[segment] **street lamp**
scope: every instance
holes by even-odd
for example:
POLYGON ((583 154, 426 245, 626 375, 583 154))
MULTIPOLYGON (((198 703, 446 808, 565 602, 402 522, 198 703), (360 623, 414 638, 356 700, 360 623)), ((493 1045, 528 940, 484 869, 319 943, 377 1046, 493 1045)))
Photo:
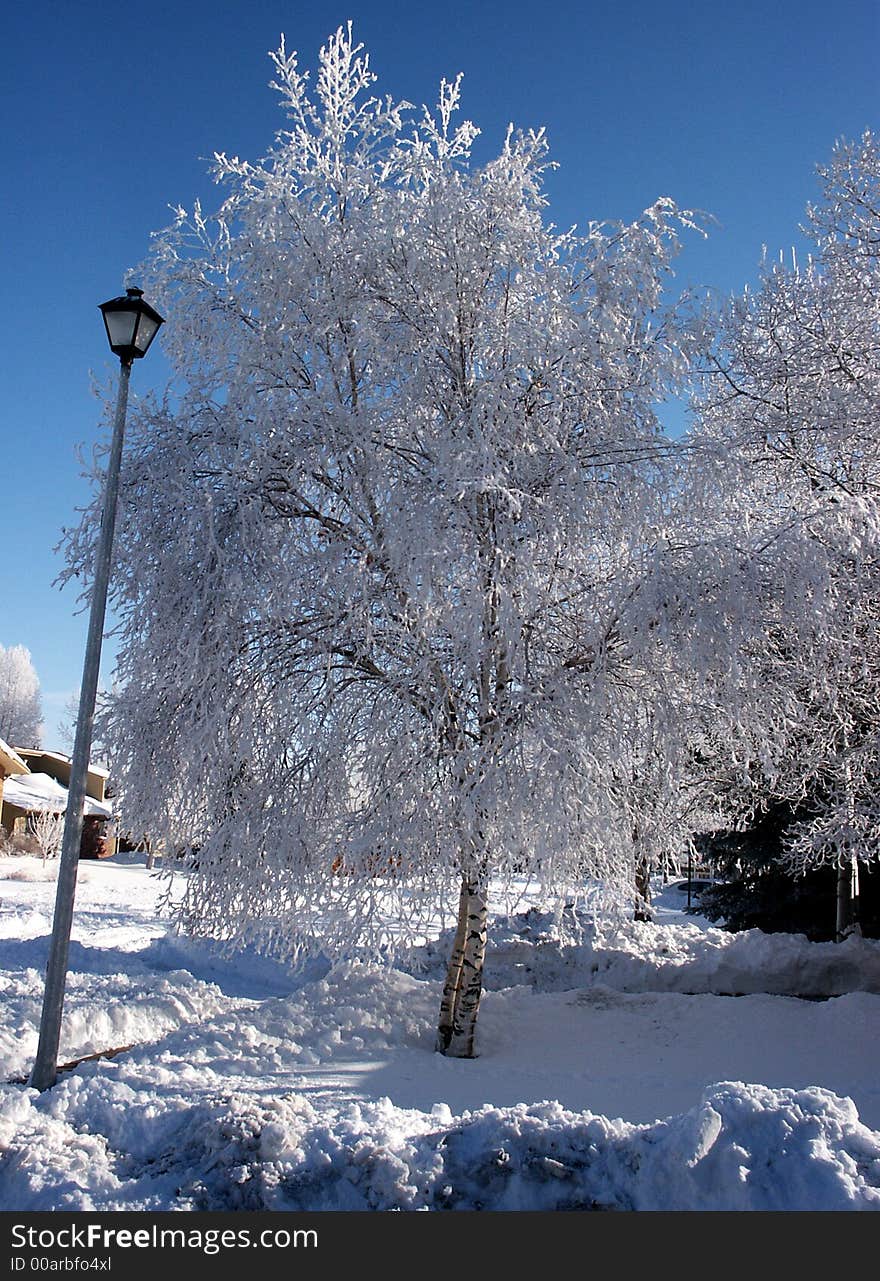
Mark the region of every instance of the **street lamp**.
POLYGON ((94 580, 62 846, 59 864, 54 920, 48 960, 38 1048, 29 1084, 42 1092, 55 1084, 58 1052, 87 781, 116 512, 129 382, 133 361, 144 356, 164 319, 145 301, 141 289, 129 288, 125 294, 100 305, 111 350, 120 358, 120 377, 111 447, 105 482, 102 517, 96 555, 94 580))

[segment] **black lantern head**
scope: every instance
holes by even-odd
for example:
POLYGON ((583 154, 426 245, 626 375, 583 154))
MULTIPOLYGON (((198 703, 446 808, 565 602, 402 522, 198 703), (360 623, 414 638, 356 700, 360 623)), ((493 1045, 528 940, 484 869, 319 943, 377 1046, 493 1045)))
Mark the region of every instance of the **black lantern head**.
POLYGON ((148 304, 143 300, 143 291, 138 288, 128 288, 125 296, 120 296, 100 305, 111 350, 126 364, 144 356, 163 321, 162 317, 148 304))

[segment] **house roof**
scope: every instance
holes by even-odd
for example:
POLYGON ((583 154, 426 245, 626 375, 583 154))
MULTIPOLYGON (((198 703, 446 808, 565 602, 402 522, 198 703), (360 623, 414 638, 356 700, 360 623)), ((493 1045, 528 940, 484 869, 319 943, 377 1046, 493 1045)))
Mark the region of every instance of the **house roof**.
MULTIPOLYGON (((67 765, 71 765, 72 759, 69 755, 55 751, 49 751, 37 748, 24 750, 24 755, 33 758, 44 758, 48 760, 61 762, 67 765)), ((88 766, 88 772, 103 778, 109 778, 111 772, 106 767, 90 762, 88 766)))
MULTIPOLYGON (((43 773, 10 776, 5 781, 3 791, 3 802, 30 812, 45 812, 60 813, 66 811, 68 800, 68 790, 48 775, 43 773)), ((105 818, 113 818, 112 807, 85 797, 84 815, 105 818)))
POLYGON ((7 776, 25 774, 29 774, 29 768, 20 755, 0 737, 0 776, 7 776))

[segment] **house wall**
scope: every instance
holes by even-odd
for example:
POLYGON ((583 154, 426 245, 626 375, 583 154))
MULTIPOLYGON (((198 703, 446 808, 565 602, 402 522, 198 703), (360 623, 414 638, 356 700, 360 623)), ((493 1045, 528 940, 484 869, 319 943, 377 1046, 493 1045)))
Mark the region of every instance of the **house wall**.
MULTIPOLYGON (((35 773, 41 772, 47 774, 63 786, 69 789, 72 761, 56 754, 30 749, 19 752, 31 771, 35 773)), ((86 794, 91 798, 104 804, 107 779, 105 774, 89 769, 87 773, 86 794)))
MULTIPOLYGON (((80 858, 106 858, 115 855, 118 849, 118 837, 115 823, 111 820, 85 815, 83 821, 83 830, 80 847, 80 858)), ((8 834, 23 836, 28 833, 28 819, 30 811, 9 802, 1 802, 0 807, 0 825, 8 834)))
POLYGON ((28 811, 9 802, 3 802, 0 806, 0 824, 9 834, 22 833, 26 830, 28 811))

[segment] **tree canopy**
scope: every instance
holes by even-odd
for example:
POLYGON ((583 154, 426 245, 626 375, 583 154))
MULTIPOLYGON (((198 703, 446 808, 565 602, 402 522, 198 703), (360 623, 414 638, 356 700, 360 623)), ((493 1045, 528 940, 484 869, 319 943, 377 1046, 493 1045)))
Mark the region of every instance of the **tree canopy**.
MULTIPOLYGON (((162 402, 144 401, 133 415, 123 477, 113 593, 120 625, 117 686, 101 719, 133 827, 198 852, 182 912, 191 930, 245 939, 294 955, 305 949, 390 955, 458 891, 458 924, 439 1016, 438 1049, 470 1055, 479 1000, 490 876, 526 871, 558 890, 593 876, 644 888, 651 865, 681 848, 706 807, 748 808, 749 788, 793 795, 811 777, 839 834, 842 801, 876 833, 876 812, 866 809, 876 753, 876 291, 874 239, 860 230, 873 196, 860 198, 847 174, 865 172, 864 156, 838 152, 825 202, 811 214, 820 256, 804 270, 767 269, 760 291, 732 304, 711 344, 702 312, 665 296, 681 235, 700 221, 663 196, 630 225, 596 222, 562 233, 549 222, 542 180, 550 161, 543 131, 509 132, 493 159, 475 161, 476 127, 458 119, 460 82, 442 82, 435 112, 373 95, 370 62, 347 28, 322 48, 314 86, 284 45, 272 56, 286 124, 262 161, 217 155, 214 172, 227 194, 213 216, 196 204, 158 237, 140 280, 168 320, 162 336, 176 379, 162 402), (683 394, 699 362, 708 380, 694 432, 682 442, 665 436, 656 413, 665 396, 683 394)), ((69 542, 70 574, 87 568, 100 514, 97 501, 69 542)), ((813 855, 841 837, 812 830, 813 855)))
POLYGON ((28 649, 22 645, 15 645, 7 648, 0 646, 0 738, 14 747, 37 747, 40 743, 42 728, 42 714, 39 681, 28 649))
POLYGON ((738 550, 739 567, 729 580, 753 611, 750 643, 739 646, 740 664, 727 700, 749 707, 755 793, 767 802, 786 803, 798 812, 784 843, 795 868, 875 860, 880 850, 880 724, 880 509, 880 150, 869 132, 857 143, 839 142, 829 165, 820 169, 821 199, 808 210, 807 226, 816 250, 806 263, 766 262, 758 288, 733 301, 722 318, 713 358, 714 375, 699 410, 702 442, 716 457, 725 542, 738 550))

